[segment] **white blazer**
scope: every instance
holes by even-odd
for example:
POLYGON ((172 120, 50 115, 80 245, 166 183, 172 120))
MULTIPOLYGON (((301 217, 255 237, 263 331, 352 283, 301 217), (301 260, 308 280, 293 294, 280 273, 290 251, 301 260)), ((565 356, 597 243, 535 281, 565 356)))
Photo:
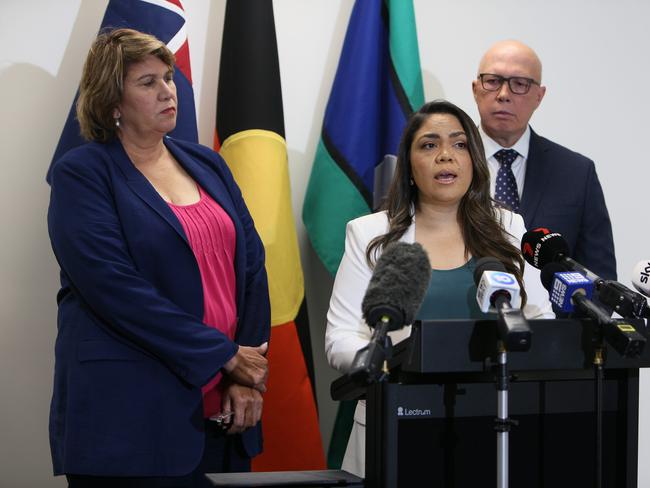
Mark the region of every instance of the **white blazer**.
MULTIPOLYGON (((348 223, 346 229, 345 251, 335 279, 327 317, 325 348, 329 364, 342 373, 347 373, 357 351, 368 344, 371 337, 371 330, 362 317, 361 304, 373 271, 366 262, 366 249, 370 241, 377 236, 385 234, 388 230, 388 216, 384 211, 360 217, 348 223)), ((524 285, 528 298, 522 313, 529 319, 555 318, 546 290, 541 283, 539 271, 526 263, 523 276, 524 285)), ((365 437, 365 401, 360 401, 355 412, 355 420, 343 463, 342 468, 359 476, 364 477, 365 437)), ((500 220, 513 245, 518 248, 522 237, 526 231, 522 217, 518 214, 500 208, 500 220)), ((394 344, 410 336, 411 329, 410 325, 389 334, 394 344)), ((399 240, 408 243, 415 242, 415 221, 411 225, 399 240)))

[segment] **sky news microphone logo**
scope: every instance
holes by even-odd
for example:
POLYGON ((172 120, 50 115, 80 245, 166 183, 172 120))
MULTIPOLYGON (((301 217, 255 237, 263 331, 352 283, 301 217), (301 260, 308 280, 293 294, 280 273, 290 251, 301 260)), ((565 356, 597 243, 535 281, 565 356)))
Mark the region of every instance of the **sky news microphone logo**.
POLYGON ((643 264, 637 268, 639 268, 638 272, 639 274, 639 281, 644 284, 648 284, 649 283, 650 271, 650 261, 646 261, 648 262, 645 262, 645 267, 643 264))
POLYGON ((632 274, 632 283, 635 289, 647 297, 650 297, 650 260, 641 260, 634 268, 632 274))

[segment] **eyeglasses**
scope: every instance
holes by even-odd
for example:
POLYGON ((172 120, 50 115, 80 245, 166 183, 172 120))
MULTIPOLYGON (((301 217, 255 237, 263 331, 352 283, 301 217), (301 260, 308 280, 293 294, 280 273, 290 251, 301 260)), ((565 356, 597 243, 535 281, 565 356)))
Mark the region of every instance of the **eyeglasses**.
POLYGON ((495 92, 500 90, 504 82, 508 82, 509 89, 513 94, 524 95, 528 93, 532 84, 540 85, 540 83, 531 78, 523 77, 504 77, 499 75, 486 73, 481 73, 478 77, 484 90, 495 92))

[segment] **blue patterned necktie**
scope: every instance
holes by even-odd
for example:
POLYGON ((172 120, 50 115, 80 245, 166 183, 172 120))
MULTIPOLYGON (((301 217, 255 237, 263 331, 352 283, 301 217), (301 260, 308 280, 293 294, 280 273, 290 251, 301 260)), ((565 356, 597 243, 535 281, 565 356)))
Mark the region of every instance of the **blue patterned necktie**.
POLYGON ((512 164, 516 159, 518 155, 517 151, 510 149, 501 149, 493 155, 500 164, 497 174, 495 188, 495 200, 505 205, 513 211, 518 213, 519 207, 519 198, 516 180, 511 168, 512 164))

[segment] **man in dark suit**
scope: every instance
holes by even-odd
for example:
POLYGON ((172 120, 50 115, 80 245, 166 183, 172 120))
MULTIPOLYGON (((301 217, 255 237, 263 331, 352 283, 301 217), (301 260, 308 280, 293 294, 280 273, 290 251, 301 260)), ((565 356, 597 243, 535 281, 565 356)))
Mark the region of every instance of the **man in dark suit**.
POLYGON ((501 41, 492 46, 481 59, 477 77, 471 84, 480 115, 480 129, 492 178, 492 190, 494 197, 522 215, 528 229, 543 227, 562 234, 569 244, 571 257, 605 279, 616 279, 616 264, 611 225, 602 190, 593 161, 536 134, 529 126, 529 120, 543 99, 546 89, 541 83, 542 68, 540 60, 531 48, 517 41, 501 41))

